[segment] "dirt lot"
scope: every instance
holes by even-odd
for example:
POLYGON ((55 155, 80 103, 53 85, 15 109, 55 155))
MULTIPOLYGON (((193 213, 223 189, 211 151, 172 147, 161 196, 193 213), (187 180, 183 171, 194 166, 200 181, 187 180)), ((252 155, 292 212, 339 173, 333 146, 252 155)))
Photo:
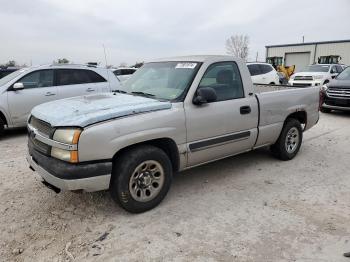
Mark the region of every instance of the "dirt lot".
POLYGON ((174 183, 167 197, 158 208, 143 214, 135 215, 129 214, 114 204, 107 192, 78 194, 67 192, 56 194, 44 187, 29 169, 25 160, 26 144, 25 131, 12 131, 0 140, 0 261, 67 261, 71 260, 80 261, 229 261, 350 261, 342 255, 350 249, 350 114, 322 114, 318 125, 306 133, 301 151, 293 161, 285 162, 274 160, 265 149, 227 159, 191 170, 176 176, 174 183))

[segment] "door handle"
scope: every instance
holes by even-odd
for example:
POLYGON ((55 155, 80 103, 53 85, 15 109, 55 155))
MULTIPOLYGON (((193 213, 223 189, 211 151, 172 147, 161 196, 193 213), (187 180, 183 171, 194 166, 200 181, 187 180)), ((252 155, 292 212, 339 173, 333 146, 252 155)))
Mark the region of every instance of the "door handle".
POLYGON ((86 89, 87 92, 92 92, 96 90, 92 88, 91 88, 86 89))
POLYGON ((53 96, 57 94, 49 92, 48 92, 44 95, 47 96, 53 96))
POLYGON ((251 107, 249 106, 243 106, 241 107, 240 108, 240 114, 247 114, 251 113, 251 107))

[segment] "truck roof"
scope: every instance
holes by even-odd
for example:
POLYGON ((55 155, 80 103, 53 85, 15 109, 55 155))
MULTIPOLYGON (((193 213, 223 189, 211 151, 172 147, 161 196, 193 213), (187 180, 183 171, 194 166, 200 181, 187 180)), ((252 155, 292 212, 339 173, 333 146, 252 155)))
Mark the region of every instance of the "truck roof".
POLYGON ((198 62, 217 61, 215 60, 228 61, 237 60, 240 58, 236 58, 232 56, 226 55, 192 55, 190 56, 180 56, 164 58, 161 58, 150 61, 151 62, 157 62, 176 61, 182 61, 187 62, 185 61, 192 62, 198 62))

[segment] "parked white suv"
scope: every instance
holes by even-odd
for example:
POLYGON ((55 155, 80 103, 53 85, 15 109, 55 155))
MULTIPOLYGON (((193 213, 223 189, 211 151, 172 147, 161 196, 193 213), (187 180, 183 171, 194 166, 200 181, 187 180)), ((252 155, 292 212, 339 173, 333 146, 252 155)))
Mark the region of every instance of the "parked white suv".
POLYGON ((273 66, 267 63, 251 62, 246 64, 248 68, 254 84, 279 84, 280 82, 277 72, 273 66))
POLYGON ((343 71, 343 67, 338 64, 313 64, 315 65, 310 65, 300 72, 296 73, 291 76, 289 81, 289 85, 296 86, 321 86, 327 83, 334 78, 343 71))
POLYGON ((48 65, 21 69, 10 74, 0 80, 0 135, 5 128, 20 127, 26 126, 27 119, 32 109, 37 105, 54 100, 77 96, 85 95, 94 93, 107 92, 118 89, 120 85, 119 82, 110 70, 92 66, 64 64, 66 65, 48 65))

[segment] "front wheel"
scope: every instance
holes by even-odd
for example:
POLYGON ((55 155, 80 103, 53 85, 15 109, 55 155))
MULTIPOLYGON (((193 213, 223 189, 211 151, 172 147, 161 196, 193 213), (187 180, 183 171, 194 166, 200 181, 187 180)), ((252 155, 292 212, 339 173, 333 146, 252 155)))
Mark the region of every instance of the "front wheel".
POLYGON ((284 161, 293 159, 296 155, 301 147, 303 135, 301 125, 299 121, 295 119, 288 119, 284 126, 278 139, 275 144, 271 146, 271 150, 273 155, 277 158, 284 161))
POLYGON ((5 126, 5 124, 1 117, 0 118, 0 137, 4 134, 5 126))
POLYGON ((128 151, 119 157, 114 164, 114 169, 110 189, 112 197, 117 203, 126 210, 133 213, 141 213, 156 207, 165 197, 170 187, 172 180, 172 166, 168 157, 164 151, 156 147, 145 145, 143 146, 139 146, 128 151))

